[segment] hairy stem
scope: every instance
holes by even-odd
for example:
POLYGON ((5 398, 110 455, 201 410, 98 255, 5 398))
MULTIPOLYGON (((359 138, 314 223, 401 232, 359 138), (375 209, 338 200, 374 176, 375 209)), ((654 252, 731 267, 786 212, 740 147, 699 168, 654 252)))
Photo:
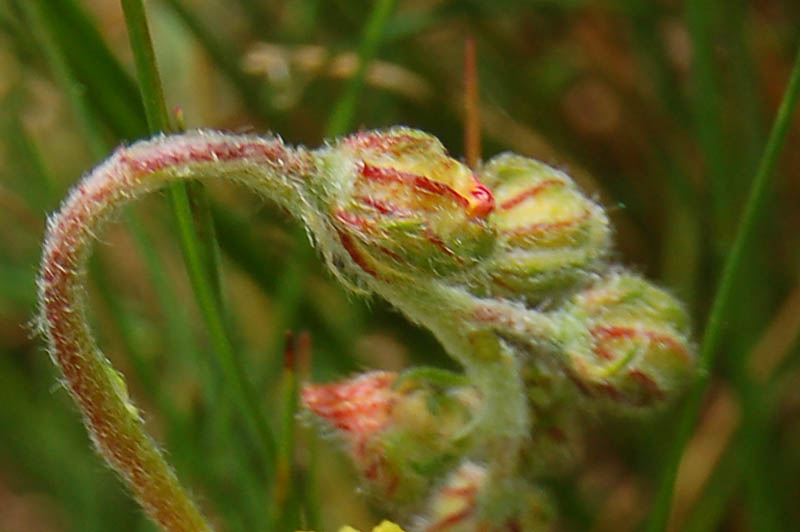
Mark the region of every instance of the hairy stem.
POLYGON ((211 529, 182 488, 175 474, 146 430, 139 412, 129 399, 124 381, 100 351, 87 324, 86 311, 86 265, 93 238, 105 221, 127 203, 170 183, 191 179, 225 178, 243 183, 290 209, 304 201, 300 184, 314 169, 314 160, 308 151, 287 148, 279 139, 229 135, 202 131, 144 141, 120 150, 93 171, 77 186, 50 220, 44 247, 39 284, 41 307, 41 328, 47 340, 52 359, 62 372, 66 386, 82 412, 85 424, 98 451, 121 476, 151 518, 168 532, 197 532, 211 529))
POLYGON ((476 386, 484 400, 483 409, 470 428, 487 452, 488 477, 480 498, 480 512, 482 516, 495 522, 504 522, 517 510, 520 502, 518 485, 520 452, 532 428, 525 387, 522 377, 520 353, 506 344, 502 337, 523 337, 532 342, 542 342, 557 335, 558 323, 546 314, 509 301, 477 297, 463 289, 434 282, 422 283, 413 288, 398 290, 390 285, 376 285, 375 290, 399 308, 411 319, 429 328, 452 356, 464 366, 468 379, 476 386))

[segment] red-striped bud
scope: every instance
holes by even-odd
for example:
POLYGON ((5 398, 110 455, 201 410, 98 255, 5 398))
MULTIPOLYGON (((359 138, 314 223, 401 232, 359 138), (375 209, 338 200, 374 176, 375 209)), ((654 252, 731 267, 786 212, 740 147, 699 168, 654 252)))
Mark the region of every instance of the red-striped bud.
POLYGON ((330 179, 325 184, 331 192, 323 195, 330 198, 330 213, 341 244, 357 267, 372 277, 384 279, 398 273, 406 274, 445 275, 477 264, 493 247, 494 234, 486 219, 495 206, 492 193, 478 181, 469 168, 449 156, 437 138, 419 131, 405 128, 396 128, 382 132, 363 132, 342 139, 326 153, 325 163, 330 179))
POLYGON ((588 278, 587 273, 598 269, 606 255, 610 245, 609 222, 602 208, 584 196, 569 176, 533 159, 507 153, 493 158, 484 167, 480 177, 495 195, 496 206, 489 218, 491 225, 497 232, 497 242, 491 258, 486 267, 490 278, 490 290, 493 295, 509 296, 535 302, 550 297, 588 278))
POLYGON ((626 272, 616 272, 586 290, 577 293, 567 304, 561 314, 563 319, 562 342, 569 374, 582 390, 591 395, 608 397, 628 404, 640 406, 649 405, 666 398, 686 383, 694 367, 694 360, 688 338, 689 318, 680 303, 670 295, 641 278, 626 272))
POLYGON ((464 462, 447 478, 446 483, 433 493, 422 531, 427 532, 490 532, 501 531, 530 532, 547 530, 553 516, 553 510, 546 496, 538 489, 522 481, 517 481, 512 492, 497 501, 502 508, 487 508, 484 503, 497 494, 487 493, 485 489, 489 474, 486 468, 473 462, 464 462), (500 519, 492 513, 498 513, 502 515, 500 519))

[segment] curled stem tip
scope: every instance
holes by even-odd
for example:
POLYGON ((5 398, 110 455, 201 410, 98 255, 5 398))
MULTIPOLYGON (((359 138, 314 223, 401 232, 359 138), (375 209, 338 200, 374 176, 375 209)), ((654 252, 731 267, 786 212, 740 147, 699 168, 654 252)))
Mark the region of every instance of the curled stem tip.
POLYGON ((200 131, 169 137, 159 137, 118 149, 112 157, 89 173, 71 193, 49 220, 38 283, 40 299, 40 323, 53 360, 62 373, 66 387, 80 409, 91 438, 99 452, 120 475, 151 518, 169 532, 195 532, 212 530, 184 490, 156 444, 148 434, 138 411, 128 396, 124 381, 97 347, 86 318, 86 265, 93 238, 102 226, 121 206, 171 182, 197 178, 224 178, 241 182, 287 205, 299 199, 295 191, 311 163, 302 151, 288 148, 279 139, 227 135, 200 131))

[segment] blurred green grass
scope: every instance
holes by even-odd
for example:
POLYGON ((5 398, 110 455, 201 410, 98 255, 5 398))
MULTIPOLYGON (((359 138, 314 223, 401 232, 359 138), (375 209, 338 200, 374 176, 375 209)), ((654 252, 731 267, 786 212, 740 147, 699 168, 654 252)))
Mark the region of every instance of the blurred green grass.
MULTIPOLYGON (((401 123, 431 131, 455 154, 462 153, 462 47, 469 34, 477 40, 485 157, 511 149, 565 168, 608 207, 617 227, 618 258, 673 290, 692 309, 699 344, 727 251, 730 247, 800 40, 800 6, 791 0, 712 2, 688 1, 472 1, 324 2, 307 0, 212 2, 168 0, 146 4, 168 110, 180 106, 188 126, 278 132, 289 142, 317 146, 328 135, 401 123), (384 22, 367 23, 380 6, 387 7, 384 22), (357 56, 375 59, 359 71, 357 56)), ((231 530, 291 530, 303 525, 335 530, 343 521, 366 527, 381 514, 356 492, 352 473, 329 441, 318 441, 312 428, 291 423, 295 376, 282 369, 284 329, 309 332, 313 342, 312 379, 329 379, 367 367, 396 369, 414 364, 451 365, 433 339, 381 303, 348 296, 322 268, 304 236, 285 214, 237 189, 208 187, 216 240, 200 237, 209 265, 219 247, 218 302, 232 356, 246 371, 255 409, 265 411, 287 484, 275 489, 272 460, 252 431, 213 342, 183 266, 182 245, 168 202, 157 196, 132 209, 101 239, 92 266, 92 317, 103 349, 122 372, 175 466, 213 518, 231 530), (283 488, 286 504, 274 503, 283 488)), ((122 9, 117 1, 3 0, 0 4, 0 442, 0 530, 153 530, 92 451, 76 414, 28 323, 35 313, 35 278, 45 217, 72 183, 116 144, 145 136, 148 128, 122 9)), ((735 287, 700 419, 677 476, 671 525, 674 530, 800 530, 800 371, 798 351, 800 245, 798 123, 795 119, 735 287)), ((600 421, 587 433, 588 457, 566 478, 555 480, 564 530, 635 530, 647 520, 682 405, 649 418, 600 421)))

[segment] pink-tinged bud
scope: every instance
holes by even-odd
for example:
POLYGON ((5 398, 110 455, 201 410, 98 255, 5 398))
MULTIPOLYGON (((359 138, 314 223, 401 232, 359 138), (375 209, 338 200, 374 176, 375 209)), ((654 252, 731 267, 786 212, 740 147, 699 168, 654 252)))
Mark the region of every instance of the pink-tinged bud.
POLYGON ((601 266, 610 246, 610 232, 608 219, 601 207, 584 196, 569 176, 533 159, 507 153, 493 158, 484 167, 480 175, 483 182, 492 189, 496 205, 488 220, 497 232, 497 245, 487 265, 491 294, 524 299, 530 302, 541 301, 588 278, 587 273, 596 270, 601 266))
POLYGON ((345 433, 350 440, 359 443, 368 439, 385 428, 388 423, 394 397, 392 387, 397 375, 391 372, 369 372, 353 379, 325 385, 310 385, 303 388, 302 399, 309 409, 345 433))
POLYGON ((499 520, 483 507, 483 501, 493 495, 484 491, 488 478, 487 467, 470 462, 464 462, 447 479, 443 486, 435 491, 429 503, 429 509, 423 526, 419 527, 425 532, 535 532, 547 530, 548 524, 552 521, 553 511, 545 495, 539 490, 521 481, 515 483, 515 489, 506 499, 498 501, 506 508, 496 509, 504 516, 499 520))
POLYGON ((391 422, 391 416, 397 396, 392 387, 397 375, 390 372, 370 372, 349 380, 323 385, 310 385, 303 388, 302 399, 308 409, 338 429, 348 445, 348 451, 359 473, 374 487, 379 491, 391 494, 395 492, 398 482, 398 475, 387 467, 386 458, 380 447, 378 435, 385 431, 391 422))
POLYGON ((473 412, 478 410, 476 392, 471 387, 460 385, 444 385, 439 381, 417 377, 419 369, 398 376, 393 373, 378 372, 368 373, 350 380, 332 384, 307 386, 302 393, 304 402, 310 410, 340 430, 349 447, 349 452, 359 472, 373 493, 383 502, 398 505, 412 505, 428 491, 432 481, 443 474, 457 461, 467 445, 463 432, 472 418, 473 412))
POLYGON ((582 391, 593 396, 604 396, 626 404, 641 406, 651 405, 672 395, 678 389, 684 386, 696 365, 689 340, 689 319, 684 309, 675 298, 641 278, 626 272, 615 272, 588 289, 577 293, 565 307, 561 314, 563 319, 562 340, 569 374, 582 391))
POLYGON ((435 137, 413 129, 397 128, 386 131, 359 133, 342 139, 324 155, 327 181, 325 195, 330 203, 330 214, 341 244, 359 270, 379 279, 386 279, 398 274, 443 275, 475 265, 490 252, 494 243, 494 234, 486 218, 494 209, 494 199, 489 189, 479 182, 468 167, 447 155, 445 149, 435 137))

